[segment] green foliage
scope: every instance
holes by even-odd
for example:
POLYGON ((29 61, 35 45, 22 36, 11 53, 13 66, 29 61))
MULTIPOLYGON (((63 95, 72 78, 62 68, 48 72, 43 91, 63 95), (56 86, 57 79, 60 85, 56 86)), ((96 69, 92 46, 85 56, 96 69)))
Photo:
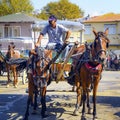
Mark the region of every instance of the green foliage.
POLYGON ((31 13, 33 10, 34 9, 31 3, 30 4, 30 0, 1 0, 0 3, 0 16, 2 16, 10 14, 22 12, 27 13, 31 13))
POLYGON ((49 17, 52 13, 53 14, 59 19, 73 19, 83 17, 84 13, 85 12, 81 10, 77 5, 70 2, 68 1, 70 0, 60 0, 57 2, 51 2, 46 5, 42 10, 41 13, 38 14, 37 17, 43 19, 48 19, 48 15, 49 17))

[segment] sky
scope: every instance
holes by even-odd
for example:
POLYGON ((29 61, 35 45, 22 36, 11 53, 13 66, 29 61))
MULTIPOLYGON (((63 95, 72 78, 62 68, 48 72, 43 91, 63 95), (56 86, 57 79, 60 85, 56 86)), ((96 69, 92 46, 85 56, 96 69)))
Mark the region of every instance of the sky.
MULTIPOLYGON (((69 0, 70 2, 75 4, 79 6, 79 8, 80 8, 85 12, 84 16, 87 16, 89 14, 91 16, 101 15, 112 12, 115 13, 120 13, 120 0, 69 0)), ((40 10, 50 2, 56 2, 56 1, 58 2, 59 0, 31 0, 32 3, 35 9, 38 10, 36 9, 40 10)))

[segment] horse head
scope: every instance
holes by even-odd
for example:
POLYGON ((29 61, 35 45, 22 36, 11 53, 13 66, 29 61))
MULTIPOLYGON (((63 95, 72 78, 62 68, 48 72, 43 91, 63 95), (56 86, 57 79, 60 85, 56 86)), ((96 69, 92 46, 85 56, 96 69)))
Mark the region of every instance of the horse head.
POLYGON ((105 62, 106 58, 106 52, 109 45, 110 40, 107 38, 108 32, 108 28, 104 31, 106 32, 100 32, 102 31, 98 32, 95 31, 97 30, 93 29, 94 36, 95 34, 95 39, 92 45, 91 53, 92 53, 93 60, 97 61, 98 62, 103 64, 105 62))
POLYGON ((47 70, 45 70, 49 68, 45 66, 48 66, 49 63, 52 58, 52 51, 50 50, 45 50, 44 48, 40 47, 36 47, 36 48, 30 51, 30 55, 32 59, 33 57, 33 62, 35 62, 35 64, 36 70, 38 75, 42 76, 46 76, 47 74, 47 70))
POLYGON ((7 58, 9 59, 14 56, 15 52, 14 47, 15 49, 15 46, 13 42, 8 45, 7 58))

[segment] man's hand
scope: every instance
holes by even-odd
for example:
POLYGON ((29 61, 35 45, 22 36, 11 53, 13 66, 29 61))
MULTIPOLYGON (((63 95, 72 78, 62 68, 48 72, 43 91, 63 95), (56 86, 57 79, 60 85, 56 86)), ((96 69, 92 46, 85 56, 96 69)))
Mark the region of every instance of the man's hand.
POLYGON ((65 44, 69 44, 69 40, 65 40, 64 42, 65 44))
POLYGON ((35 49, 32 49, 30 52, 30 54, 37 55, 37 52, 36 54, 35 49))
POLYGON ((39 45, 37 42, 35 45, 35 48, 40 46, 39 45))
POLYGON ((77 41, 75 41, 75 45, 78 45, 80 43, 77 41))

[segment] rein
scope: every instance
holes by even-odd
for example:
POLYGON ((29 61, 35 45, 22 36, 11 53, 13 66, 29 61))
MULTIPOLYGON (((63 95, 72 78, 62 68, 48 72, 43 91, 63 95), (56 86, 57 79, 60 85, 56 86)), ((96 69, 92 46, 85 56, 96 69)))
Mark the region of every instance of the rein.
POLYGON ((99 61, 98 58, 100 53, 103 52, 106 54, 106 50, 102 49, 97 52, 96 53, 94 58, 93 56, 93 61, 97 61, 95 60, 99 61))
MULTIPOLYGON (((54 63, 57 59, 61 53, 66 47, 68 44, 64 44, 60 50, 59 50, 54 58, 51 59, 53 60, 50 60, 48 64, 44 67, 43 71, 47 71, 52 63, 54 63)), ((40 76, 42 75, 41 73, 40 76)))
POLYGON ((93 61, 98 61, 99 62, 100 60, 99 60, 99 54, 103 52, 105 53, 106 56, 106 50, 104 48, 102 48, 102 42, 101 41, 102 41, 102 38, 99 37, 104 37, 107 40, 106 47, 108 47, 108 41, 110 40, 104 35, 104 33, 101 32, 98 32, 98 34, 93 43, 93 45, 92 44, 91 53, 93 53, 94 52, 95 53, 94 56, 92 55, 93 61), (96 45, 99 44, 100 50, 98 52, 96 48, 97 46, 96 45), (98 42, 96 43, 96 41, 98 42), (98 40, 98 41, 97 40, 98 40))

